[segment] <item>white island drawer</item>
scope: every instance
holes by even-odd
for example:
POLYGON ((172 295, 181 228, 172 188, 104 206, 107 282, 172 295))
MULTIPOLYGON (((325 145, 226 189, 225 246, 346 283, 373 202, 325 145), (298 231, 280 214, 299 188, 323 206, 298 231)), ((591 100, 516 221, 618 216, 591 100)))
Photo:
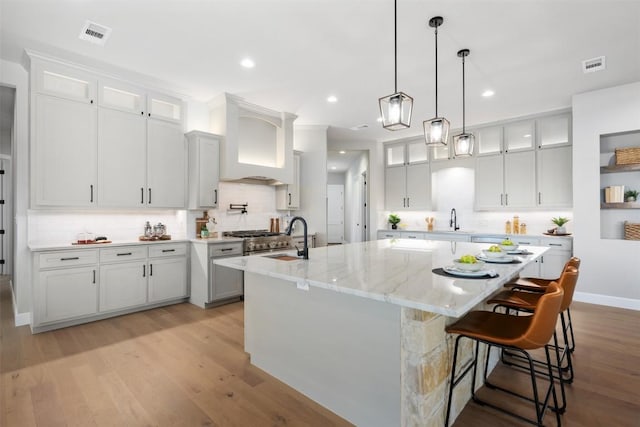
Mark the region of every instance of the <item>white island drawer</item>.
POLYGON ((98 252, 97 248, 92 250, 77 250, 63 251, 45 252, 40 254, 38 259, 39 265, 38 264, 39 269, 75 266, 81 265, 94 264, 98 263, 98 252))
POLYGON ((100 249, 100 262, 119 262, 133 260, 145 259, 147 256, 147 248, 144 246, 126 246, 122 247, 117 247, 105 249, 100 249))
POLYGON ((164 257, 181 256, 185 256, 187 252, 187 243, 178 243, 176 244, 161 244, 153 245, 149 246, 149 258, 164 257))
POLYGON ((560 250, 572 251, 572 239, 560 238, 542 238, 541 241, 541 245, 560 250))
POLYGON ((217 244, 210 247, 209 252, 209 256, 215 258, 225 256, 223 257, 232 256, 243 256, 243 242, 237 243, 217 244))

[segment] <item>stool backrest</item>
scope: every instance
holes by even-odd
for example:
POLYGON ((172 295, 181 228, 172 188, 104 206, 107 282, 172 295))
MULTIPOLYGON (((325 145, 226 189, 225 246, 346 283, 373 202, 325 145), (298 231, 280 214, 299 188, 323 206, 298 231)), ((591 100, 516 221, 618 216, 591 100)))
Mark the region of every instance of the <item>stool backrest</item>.
POLYGON ((576 267, 574 268, 579 269, 581 261, 580 258, 574 256, 569 259, 565 265, 565 269, 569 266, 576 267))
POLYGON ((577 268, 572 266, 568 266, 562 274, 558 282, 558 284, 562 289, 564 293, 563 299, 560 310, 561 312, 566 310, 571 304, 577 282, 578 278, 579 272, 577 268))
POLYGON ((557 282, 551 282, 548 286, 545 293, 541 297, 531 318, 531 321, 527 330, 521 337, 519 342, 515 346, 525 349, 533 349, 542 347, 548 343, 554 332, 564 293, 557 282))

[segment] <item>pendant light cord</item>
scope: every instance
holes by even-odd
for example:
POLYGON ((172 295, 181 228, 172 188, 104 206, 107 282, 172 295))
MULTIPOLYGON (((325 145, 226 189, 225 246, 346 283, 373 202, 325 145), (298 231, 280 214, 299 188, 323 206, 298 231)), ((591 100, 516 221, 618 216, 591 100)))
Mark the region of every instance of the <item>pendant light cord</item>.
POLYGON ((394 0, 394 93, 398 93, 397 86, 397 0, 394 0))
POLYGON ((435 28, 435 116, 437 119, 438 115, 438 44, 437 40, 438 34, 438 25, 436 25, 435 28))
POLYGON ((462 69, 463 97, 463 128, 462 133, 465 134, 465 115, 466 109, 465 98, 466 100, 465 93, 465 56, 467 56, 463 54, 462 57, 462 69))

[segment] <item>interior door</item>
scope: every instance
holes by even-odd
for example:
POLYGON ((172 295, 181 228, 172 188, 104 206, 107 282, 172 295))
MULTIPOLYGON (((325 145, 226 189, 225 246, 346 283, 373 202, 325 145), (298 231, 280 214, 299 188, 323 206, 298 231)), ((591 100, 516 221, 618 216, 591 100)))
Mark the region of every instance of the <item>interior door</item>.
POLYGON ((327 190, 327 195, 328 201, 327 205, 328 243, 343 243, 344 239, 344 185, 328 185, 327 190))

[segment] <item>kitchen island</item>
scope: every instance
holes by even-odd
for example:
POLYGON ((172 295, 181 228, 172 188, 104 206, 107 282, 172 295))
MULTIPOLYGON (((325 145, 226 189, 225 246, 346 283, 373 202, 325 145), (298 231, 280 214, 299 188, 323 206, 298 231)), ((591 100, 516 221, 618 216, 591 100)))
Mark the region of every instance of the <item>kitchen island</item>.
MULTIPOLYGON (((311 249, 308 260, 285 260, 264 256, 239 257, 215 261, 218 265, 244 270, 245 285, 245 350, 250 354, 252 363, 353 423, 365 426, 439 426, 443 424, 447 382, 451 361, 450 341, 444 330, 446 324, 479 306, 528 264, 545 252, 547 248, 527 247, 530 255, 516 257, 517 264, 487 264, 499 276, 485 279, 460 278, 435 274, 431 270, 452 264, 452 260, 462 255, 479 253, 488 244, 397 239, 340 245, 311 249)), ((455 389, 452 416, 456 417, 470 396, 469 385, 455 389)), ((471 358, 471 345, 465 349, 465 357, 471 358)))

